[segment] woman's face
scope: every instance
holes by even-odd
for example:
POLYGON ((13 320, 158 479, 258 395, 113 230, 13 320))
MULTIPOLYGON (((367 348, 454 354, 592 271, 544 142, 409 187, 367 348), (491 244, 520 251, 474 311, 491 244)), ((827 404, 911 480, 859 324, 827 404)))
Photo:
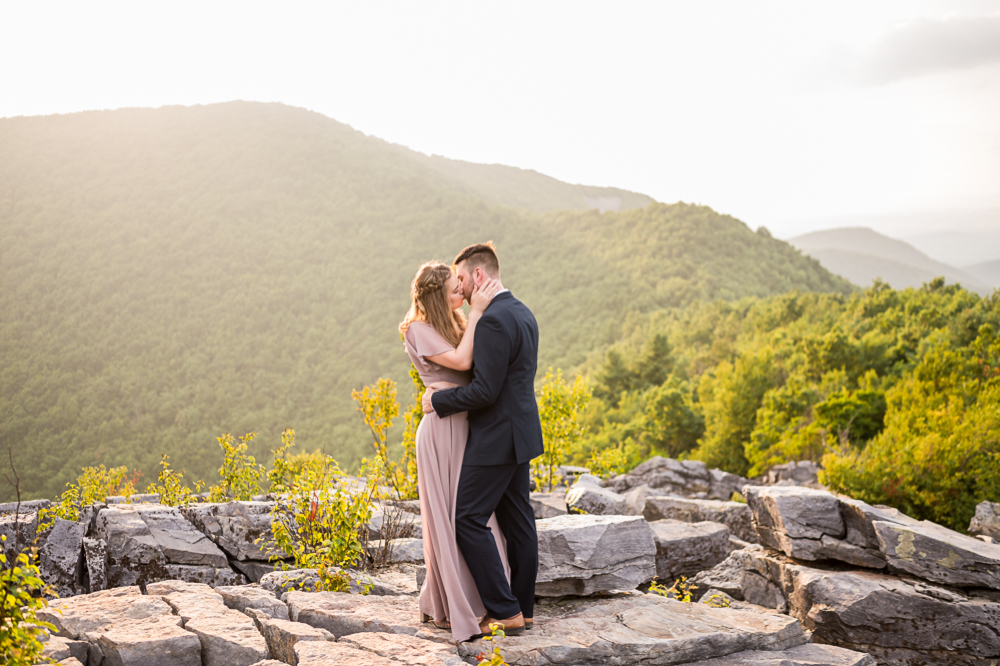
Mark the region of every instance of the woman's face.
POLYGON ((464 300, 461 283, 453 273, 445 283, 444 288, 448 300, 449 306, 452 310, 456 310, 462 307, 464 300))

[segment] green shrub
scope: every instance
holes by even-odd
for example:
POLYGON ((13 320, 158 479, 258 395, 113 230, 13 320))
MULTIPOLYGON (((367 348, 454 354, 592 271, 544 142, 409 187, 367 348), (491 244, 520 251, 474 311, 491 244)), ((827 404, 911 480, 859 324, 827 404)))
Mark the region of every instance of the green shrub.
POLYGON ((21 552, 13 556, 9 562, 4 550, 6 536, 0 536, 0 663, 12 666, 29 666, 38 663, 44 646, 42 639, 47 632, 55 633, 55 627, 36 618, 36 611, 46 606, 47 602, 42 595, 46 587, 40 577, 38 567, 32 563, 29 553, 21 552))
MULTIPOLYGON (((160 464, 161 468, 156 483, 151 483, 147 486, 146 493, 159 495, 161 504, 172 506, 182 506, 194 501, 193 492, 183 481, 183 471, 177 472, 171 469, 168 462, 169 458, 166 454, 162 454, 160 464)), ((197 482, 195 492, 199 492, 203 482, 197 482)))
POLYGON ((73 521, 79 520, 81 508, 95 503, 104 502, 108 496, 130 496, 136 493, 136 484, 141 474, 136 469, 130 474, 125 466, 108 469, 102 464, 96 467, 84 467, 75 484, 70 482, 58 501, 52 507, 39 511, 39 524, 38 531, 42 532, 54 523, 55 517, 73 521))
POLYGON ((579 414, 586 408, 592 394, 584 377, 578 375, 571 385, 563 379, 561 369, 555 372, 550 368, 543 379, 540 387, 537 392, 537 399, 545 449, 543 455, 534 459, 531 464, 532 475, 539 490, 546 488, 550 491, 557 485, 559 478, 558 467, 566 463, 568 454, 578 443, 584 433, 579 414))
POLYGON ((223 465, 219 469, 220 483, 209 487, 209 502, 224 502, 232 500, 248 501, 260 492, 259 482, 265 475, 264 467, 258 464, 253 456, 248 453, 248 445, 256 436, 256 432, 250 432, 238 438, 226 433, 217 438, 224 455, 223 465))
POLYGON ((366 386, 360 391, 352 391, 352 397, 357 404, 357 410, 373 436, 373 444, 384 484, 393 489, 398 499, 415 499, 418 495, 416 456, 416 430, 422 417, 421 399, 424 388, 419 376, 411 366, 411 376, 418 393, 414 405, 404 416, 406 424, 403 437, 403 458, 400 464, 393 462, 389 453, 388 432, 391 428, 393 419, 399 415, 400 406, 397 400, 396 383, 389 379, 380 378, 375 386, 366 386))

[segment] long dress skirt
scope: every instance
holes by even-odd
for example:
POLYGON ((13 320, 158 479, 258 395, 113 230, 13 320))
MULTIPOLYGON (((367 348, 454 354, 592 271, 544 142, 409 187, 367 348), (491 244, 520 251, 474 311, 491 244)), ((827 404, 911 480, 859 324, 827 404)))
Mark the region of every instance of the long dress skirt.
MULTIPOLYGON (((432 617, 436 623, 450 622, 453 640, 462 642, 479 633, 479 620, 486 614, 479 593, 456 541, 455 516, 456 497, 468 433, 467 414, 463 412, 442 419, 432 412, 423 416, 416 435, 418 482, 422 520, 424 556, 427 574, 419 595, 419 610, 432 617)), ((510 577, 505 541, 494 515, 489 523, 494 535, 508 581, 510 577)))

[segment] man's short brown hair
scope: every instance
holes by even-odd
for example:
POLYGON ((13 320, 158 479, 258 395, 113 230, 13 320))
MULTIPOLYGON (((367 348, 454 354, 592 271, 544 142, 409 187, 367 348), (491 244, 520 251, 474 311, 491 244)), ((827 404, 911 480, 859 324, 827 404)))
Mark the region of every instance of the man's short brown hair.
POLYGON ((491 240, 484 243, 471 245, 462 250, 454 259, 453 266, 465 262, 470 274, 478 267, 482 268, 485 273, 490 277, 496 279, 500 279, 500 268, 495 246, 491 240))

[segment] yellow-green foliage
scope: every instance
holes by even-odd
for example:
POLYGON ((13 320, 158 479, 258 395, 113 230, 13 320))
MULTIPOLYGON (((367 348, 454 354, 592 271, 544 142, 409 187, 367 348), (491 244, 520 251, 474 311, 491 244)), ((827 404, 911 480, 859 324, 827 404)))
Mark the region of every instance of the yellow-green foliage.
POLYGON ((687 603, 693 602, 693 595, 694 585, 688 583, 686 577, 679 577, 669 588, 662 585, 658 580, 654 580, 649 587, 649 592, 668 598, 687 603))
POLYGON ((36 618, 35 612, 48 604, 42 594, 46 587, 39 575, 38 569, 27 552, 16 553, 10 560, 4 552, 7 545, 5 535, 0 535, 0 664, 12 666, 30 666, 39 662, 44 645, 40 639, 48 632, 55 633, 55 626, 36 618))
POLYGON ((210 502, 223 502, 233 500, 247 501, 260 492, 259 482, 265 475, 264 467, 258 464, 253 456, 248 453, 248 445, 256 436, 256 432, 250 432, 238 438, 226 433, 217 438, 224 455, 223 465, 219 468, 220 482, 209 488, 210 502))
POLYGON ((976 500, 1000 500, 992 385, 997 373, 995 332, 1000 326, 1000 295, 983 298, 937 279, 918 289, 894 290, 881 283, 851 296, 793 293, 766 299, 708 303, 625 321, 625 338, 606 353, 602 363, 591 368, 596 398, 584 417, 588 432, 572 455, 581 464, 595 451, 634 443, 639 459, 658 454, 695 458, 726 470, 751 476, 763 473, 774 464, 807 459, 825 461, 827 482, 841 492, 899 508, 919 518, 935 519, 962 530, 968 523, 976 500), (658 386, 651 385, 650 364, 666 369, 667 378, 658 386), (659 335, 669 338, 669 346, 655 340, 659 335))
POLYGON ((284 498, 276 503, 271 515, 272 540, 265 545, 272 560, 293 559, 295 568, 317 568, 320 575, 319 590, 346 591, 349 585, 348 576, 339 568, 357 565, 363 558, 368 524, 372 514, 372 503, 378 496, 379 461, 363 464, 361 473, 367 477, 367 482, 359 482, 346 476, 332 457, 315 456, 305 460, 297 473, 286 479, 284 498))
POLYGON ((537 398, 545 449, 543 455, 533 460, 531 464, 533 477, 539 490, 545 489, 551 490, 557 485, 559 478, 557 468, 566 462, 568 454, 584 433, 580 420, 580 413, 586 408, 591 396, 586 380, 580 375, 570 384, 563 379, 561 370, 555 372, 550 368, 546 374, 537 393, 537 398))
POLYGON ((589 469, 590 473, 605 479, 609 479, 627 471, 628 457, 625 450, 624 444, 617 447, 602 449, 594 452, 586 461, 585 467, 589 469))
POLYGON ((380 378, 375 386, 366 386, 360 391, 352 391, 352 396, 357 404, 357 409, 372 435, 374 448, 385 483, 395 491, 396 497, 403 499, 417 498, 416 449, 415 442, 417 426, 421 417, 414 416, 415 411, 423 415, 419 400, 422 395, 422 384, 416 371, 411 369, 411 376, 417 389, 417 399, 414 405, 404 417, 406 424, 403 437, 403 460, 398 464, 391 459, 389 451, 388 433, 392 426, 392 420, 398 416, 400 407, 397 397, 396 384, 390 379, 380 378))
POLYGON ((129 472, 125 466, 108 469, 102 464, 96 467, 85 467, 74 483, 68 483, 58 502, 53 505, 51 509, 43 509, 39 514, 39 531, 43 531, 54 522, 55 517, 73 521, 79 520, 81 508, 99 502, 104 502, 108 496, 129 496, 135 494, 137 481, 140 476, 138 471, 129 472))
POLYGON ((493 643, 493 648, 488 652, 481 652, 476 655, 477 666, 509 666, 501 650, 500 640, 506 638, 506 634, 501 623, 491 623, 490 628, 491 632, 490 636, 485 636, 482 640, 493 643))
POLYGON ((983 325, 970 348, 955 350, 940 342, 929 350, 915 370, 885 393, 888 404, 884 429, 862 448, 846 445, 832 449, 823 459, 822 481, 834 490, 847 493, 874 504, 889 504, 911 515, 928 519, 965 531, 977 503, 983 500, 1000 501, 1000 342, 992 325, 983 325))
MULTIPOLYGON (((159 495, 161 504, 172 506, 180 506, 185 505, 193 501, 193 492, 183 481, 183 471, 177 472, 170 468, 167 454, 161 456, 160 469, 156 483, 151 483, 147 486, 146 493, 159 495)), ((200 490, 202 482, 196 482, 196 491, 200 490)))

